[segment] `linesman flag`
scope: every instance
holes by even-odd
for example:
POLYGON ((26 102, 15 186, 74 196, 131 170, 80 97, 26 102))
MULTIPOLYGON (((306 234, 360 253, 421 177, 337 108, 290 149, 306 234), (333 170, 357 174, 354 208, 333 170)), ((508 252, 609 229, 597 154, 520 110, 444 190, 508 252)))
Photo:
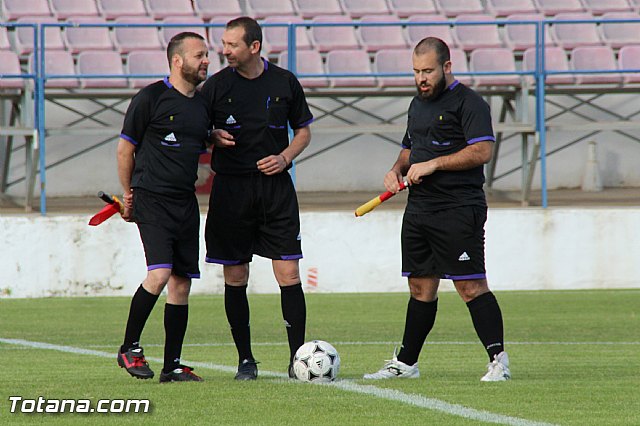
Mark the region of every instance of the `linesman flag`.
POLYGON ((96 226, 107 220, 109 218, 117 213, 124 214, 124 205, 116 196, 107 194, 102 191, 98 192, 98 197, 108 204, 89 220, 89 226, 96 226))
MULTIPOLYGON (((355 216, 358 217, 362 216, 371 211, 378 206, 383 202, 394 196, 395 194, 389 191, 386 191, 373 199, 362 205, 355 210, 355 216)), ((408 187, 408 180, 403 180, 399 185, 399 191, 401 191, 408 187)))

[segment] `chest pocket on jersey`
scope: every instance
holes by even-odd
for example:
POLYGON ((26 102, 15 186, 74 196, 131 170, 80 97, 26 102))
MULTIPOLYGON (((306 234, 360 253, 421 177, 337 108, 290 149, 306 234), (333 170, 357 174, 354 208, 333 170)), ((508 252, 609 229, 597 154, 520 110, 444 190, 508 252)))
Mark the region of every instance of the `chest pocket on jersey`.
POLYGON ((455 144, 455 141, 459 139, 460 135, 460 125, 455 117, 444 112, 443 114, 435 116, 431 124, 431 134, 430 147, 435 151, 450 151, 455 144))
POLYGON ((160 143, 163 147, 176 148, 180 148, 181 146, 182 137, 184 126, 184 117, 179 114, 175 115, 169 115, 166 122, 163 126, 162 133, 163 134, 161 138, 160 143))
POLYGON ((287 128, 287 119, 289 110, 287 101, 285 98, 277 97, 269 97, 267 100, 267 124, 270 129, 277 129, 281 130, 287 128))

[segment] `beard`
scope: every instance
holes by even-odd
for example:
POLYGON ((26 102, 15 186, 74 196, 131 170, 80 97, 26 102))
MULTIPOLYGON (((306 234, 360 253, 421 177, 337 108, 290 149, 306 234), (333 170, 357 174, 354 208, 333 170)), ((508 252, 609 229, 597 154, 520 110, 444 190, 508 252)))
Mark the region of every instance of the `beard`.
POLYGON ((445 90, 446 86, 446 80, 443 73, 442 78, 437 81, 433 86, 432 84, 432 89, 431 93, 422 92, 418 83, 416 86, 418 92, 418 96, 423 100, 431 100, 436 98, 445 90))
POLYGON ((206 79, 200 76, 200 67, 191 67, 184 64, 181 69, 181 75, 184 80, 196 86, 206 79))

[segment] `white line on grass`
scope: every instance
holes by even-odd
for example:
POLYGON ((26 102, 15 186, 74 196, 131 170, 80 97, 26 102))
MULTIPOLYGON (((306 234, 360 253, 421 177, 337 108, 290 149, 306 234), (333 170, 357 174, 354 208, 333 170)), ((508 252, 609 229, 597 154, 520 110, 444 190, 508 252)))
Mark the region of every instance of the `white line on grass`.
MULTIPOLYGON (((340 380, 326 385, 335 387, 347 391, 372 396, 379 398, 389 400, 465 418, 490 423, 505 424, 517 426, 552 426, 552 424, 533 421, 516 417, 502 415, 466 407, 458 404, 453 404, 433 398, 428 398, 421 395, 405 393, 397 390, 381 388, 370 385, 362 385, 350 380, 340 380)), ((115 354, 106 352, 83 348, 17 339, 0 338, 0 343, 57 351, 61 352, 115 359, 115 354)), ((235 373, 236 368, 217 364, 190 361, 186 363, 191 366, 226 372, 235 373)), ((261 376, 271 377, 280 379, 287 378, 287 374, 261 370, 261 376)), ((162 363, 163 359, 147 357, 152 361, 162 363)))

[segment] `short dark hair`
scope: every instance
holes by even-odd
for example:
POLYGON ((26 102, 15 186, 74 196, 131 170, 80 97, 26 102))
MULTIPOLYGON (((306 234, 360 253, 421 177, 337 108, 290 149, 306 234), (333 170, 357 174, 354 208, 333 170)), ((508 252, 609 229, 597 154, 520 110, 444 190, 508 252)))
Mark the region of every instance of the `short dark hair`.
POLYGON ((187 31, 179 33, 172 37, 167 46, 167 57, 169 64, 170 69, 171 67, 171 61, 174 54, 183 54, 182 45, 184 40, 188 38, 192 38, 199 39, 204 41, 204 38, 199 34, 192 32, 187 31))
POLYGON ((245 32, 243 39, 247 46, 250 46, 252 42, 257 41, 260 43, 260 50, 262 46, 262 31, 260 26, 256 20, 250 17, 246 16, 242 16, 229 21, 226 25, 226 29, 231 29, 239 27, 243 28, 245 32))
POLYGON ((450 60, 450 51, 448 45, 442 40, 436 37, 426 37, 419 42, 415 47, 413 53, 416 55, 420 55, 424 54, 428 51, 433 50, 436 52, 439 64, 442 65, 446 62, 450 60))

